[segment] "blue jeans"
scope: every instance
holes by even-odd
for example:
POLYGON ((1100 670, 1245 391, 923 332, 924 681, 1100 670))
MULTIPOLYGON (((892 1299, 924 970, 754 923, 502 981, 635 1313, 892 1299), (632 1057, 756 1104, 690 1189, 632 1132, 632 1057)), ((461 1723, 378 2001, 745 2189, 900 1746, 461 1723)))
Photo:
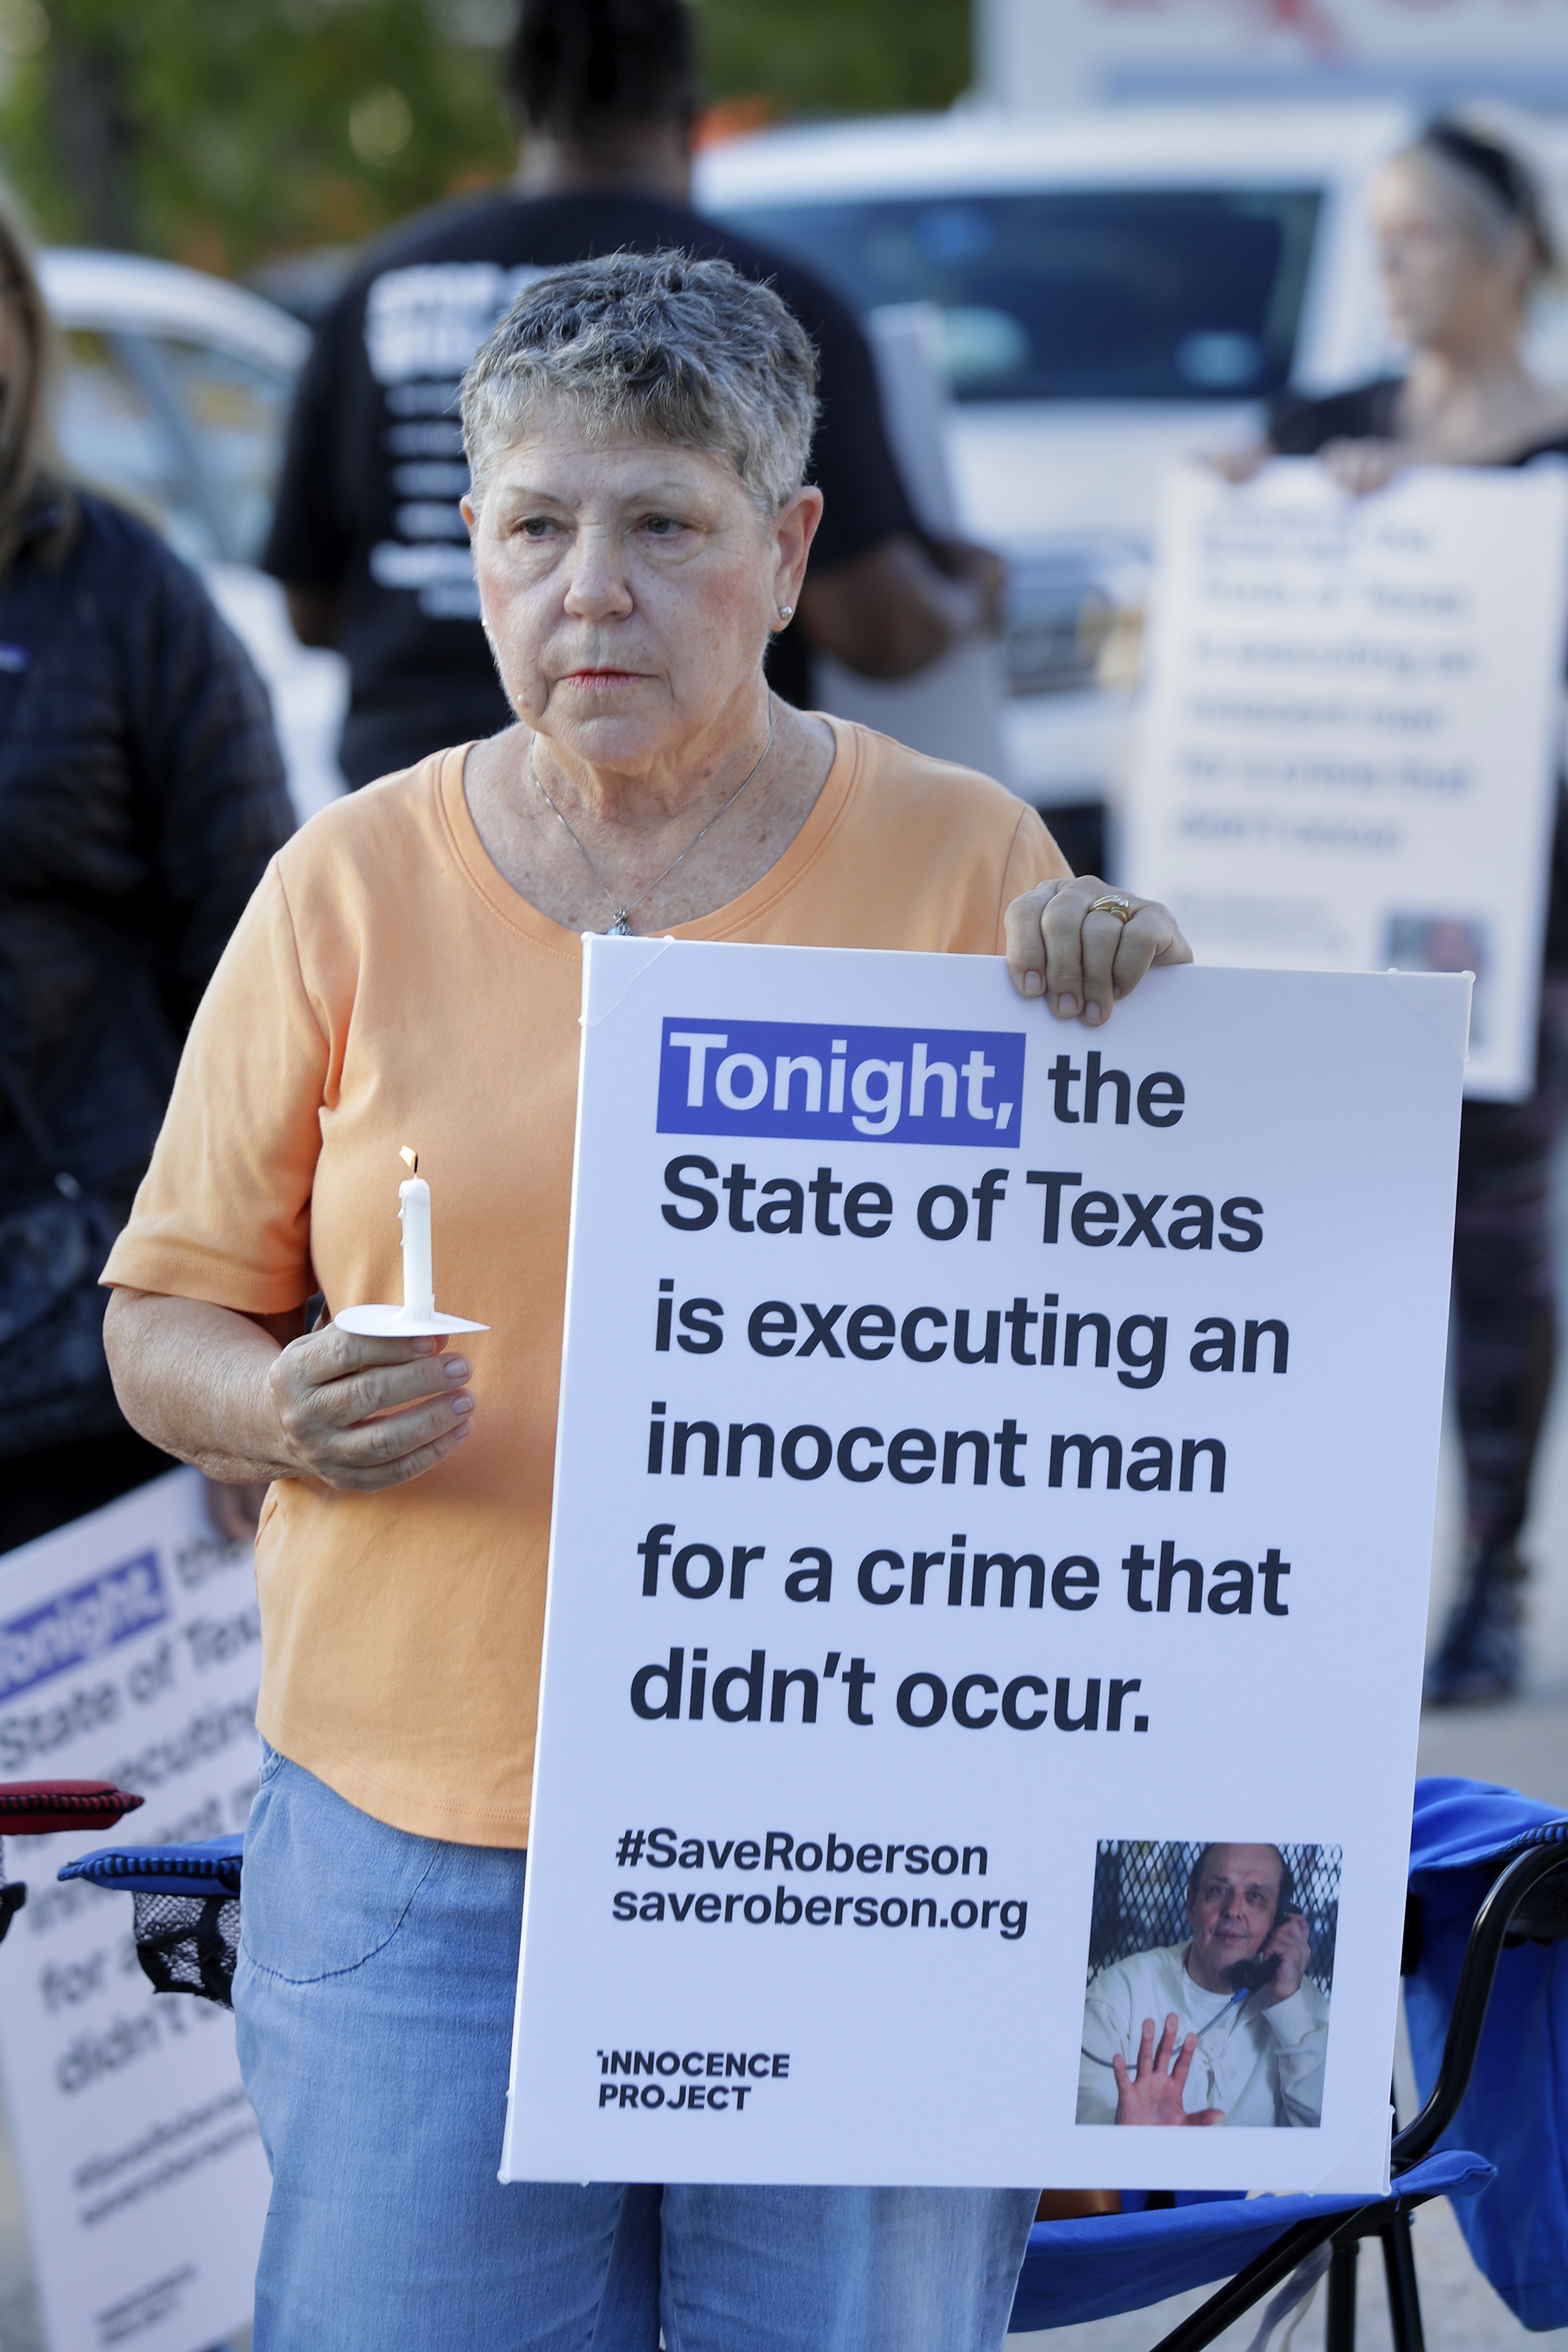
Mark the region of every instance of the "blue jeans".
POLYGON ((1036 2200, 1033 2190, 500 2185, 496 2177, 502 2137, 525 1857, 520 1852, 446 1844, 394 1830, 352 1807, 301 1768, 268 1750, 247 1836, 242 1947, 233 1987, 240 2059, 274 2177, 257 2288, 254 2352, 657 2352, 661 2326, 668 2352, 994 2352, 1002 2344, 1036 2200))

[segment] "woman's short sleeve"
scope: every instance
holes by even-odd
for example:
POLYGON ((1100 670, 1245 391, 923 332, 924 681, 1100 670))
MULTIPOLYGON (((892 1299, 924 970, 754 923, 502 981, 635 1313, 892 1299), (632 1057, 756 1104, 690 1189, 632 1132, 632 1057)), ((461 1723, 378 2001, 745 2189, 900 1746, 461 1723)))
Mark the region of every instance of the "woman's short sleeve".
POLYGON ((1005 952, 1005 914, 1012 901, 1048 880, 1071 878, 1071 868, 1039 814, 1032 807, 1022 808, 1005 863, 997 913, 995 952, 1005 952))
POLYGON ((310 1210, 329 1066, 329 1043, 304 986, 287 898, 275 859, 268 868, 234 932, 195 1014, 151 1165, 100 1279, 107 1284, 199 1299, 249 1314, 282 1314, 304 1302, 316 1287, 310 1264, 310 1210))

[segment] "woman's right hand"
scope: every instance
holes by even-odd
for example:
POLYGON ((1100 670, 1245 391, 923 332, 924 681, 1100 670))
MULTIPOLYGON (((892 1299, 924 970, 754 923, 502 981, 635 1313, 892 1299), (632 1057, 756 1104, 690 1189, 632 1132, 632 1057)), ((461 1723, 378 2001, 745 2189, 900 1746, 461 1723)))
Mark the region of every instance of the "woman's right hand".
MULTIPOLYGON (((1319 461, 1341 488, 1355 498, 1367 497, 1386 487, 1412 461, 1409 450, 1395 441, 1373 437, 1341 438, 1328 441, 1319 453, 1319 461)), ((1232 484, 1239 487, 1254 478, 1278 454, 1267 441, 1248 447, 1208 452, 1200 462, 1232 484)))
POLYGON ((1353 497, 1363 498, 1383 489, 1411 463, 1410 451, 1400 444, 1387 439, 1366 437, 1363 438, 1340 438, 1327 442, 1320 452, 1320 462, 1340 488, 1353 497))
POLYGON ((329 1325, 283 1347, 271 1365, 268 1382, 292 1475, 315 1477, 339 1491, 372 1492, 405 1483, 436 1467, 469 1437, 476 1402, 466 1385, 472 1369, 465 1356, 447 1356, 444 1336, 405 1339, 360 1338, 329 1325))
POLYGON ((1197 462, 1236 487, 1250 481, 1272 461, 1275 454, 1271 446, 1266 441, 1243 446, 1219 449, 1203 453, 1197 462))

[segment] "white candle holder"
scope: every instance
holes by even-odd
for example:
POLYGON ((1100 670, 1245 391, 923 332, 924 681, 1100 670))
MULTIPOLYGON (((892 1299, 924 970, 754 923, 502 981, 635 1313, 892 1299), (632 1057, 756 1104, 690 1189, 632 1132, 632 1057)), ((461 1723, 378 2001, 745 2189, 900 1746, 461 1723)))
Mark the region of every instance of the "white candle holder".
POLYGON ((487 1325, 437 1311, 434 1305, 431 1247, 431 1202, 428 1182, 417 1175, 417 1155, 405 1146, 400 1154, 414 1172, 399 1189, 399 1218, 403 1227, 404 1305, 379 1304, 351 1307, 334 1315, 335 1326, 355 1336, 407 1338, 489 1329, 487 1325))
POLYGON ((333 1316, 334 1327, 359 1337, 414 1337, 489 1330, 489 1326, 435 1310, 426 1317, 411 1316, 405 1308, 380 1303, 348 1308, 333 1316))

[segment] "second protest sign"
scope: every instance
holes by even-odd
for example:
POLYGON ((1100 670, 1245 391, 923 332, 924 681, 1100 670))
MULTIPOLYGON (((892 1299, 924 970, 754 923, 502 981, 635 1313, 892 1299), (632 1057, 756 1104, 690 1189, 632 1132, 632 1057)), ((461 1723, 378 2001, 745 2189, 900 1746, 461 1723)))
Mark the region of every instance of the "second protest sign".
POLYGON ((1099 1036, 1016 997, 999 961, 592 940, 588 950, 568 1315, 539 1748, 505 2178, 1377 2189, 1384 2179, 1395 1986, 1430 1548, 1468 984, 1458 978, 1155 973, 1099 1036), (1181 2040, 1140 2068, 1141 2025, 1170 2012, 1181 2040), (1160 2129, 1187 2114, 1225 2116, 1218 2129, 1160 2129))
POLYGON ((1172 474, 1164 502, 1153 660, 1128 814, 1127 864, 1137 887, 1173 907, 1201 963, 1336 971, 1471 971, 1476 980, 1466 1092, 1478 1098, 1521 1100, 1535 1087, 1539 987, 1557 791, 1568 544, 1568 469, 1557 461, 1521 469, 1416 467, 1374 497, 1350 497, 1317 462, 1279 461, 1239 487, 1198 466, 1172 474))

